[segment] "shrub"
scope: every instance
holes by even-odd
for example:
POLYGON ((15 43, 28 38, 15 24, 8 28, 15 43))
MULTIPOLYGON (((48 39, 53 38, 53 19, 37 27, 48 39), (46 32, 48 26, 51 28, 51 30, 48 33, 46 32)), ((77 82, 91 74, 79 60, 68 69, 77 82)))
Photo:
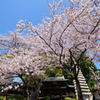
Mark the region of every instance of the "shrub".
POLYGON ((8 96, 8 99, 13 99, 20 100, 24 100, 24 96, 23 96, 19 94, 20 95, 14 95, 8 96))
POLYGON ((45 100, 50 100, 50 97, 49 96, 45 96, 44 99, 45 100))
POLYGON ((73 98, 65 97, 64 100, 75 100, 77 99, 73 98))
POLYGON ((6 96, 0 96, 0 100, 6 100, 6 96))

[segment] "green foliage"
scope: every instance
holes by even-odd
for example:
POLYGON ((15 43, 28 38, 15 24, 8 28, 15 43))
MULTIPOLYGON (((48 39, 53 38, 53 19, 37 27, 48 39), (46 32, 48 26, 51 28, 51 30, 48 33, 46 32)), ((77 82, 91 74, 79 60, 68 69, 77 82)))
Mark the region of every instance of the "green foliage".
POLYGON ((44 79, 44 76, 42 75, 35 75, 33 76, 29 74, 30 75, 24 75, 22 76, 25 82, 27 87, 36 88, 38 87, 41 82, 42 79, 44 79))
POLYGON ((95 85, 96 83, 94 78, 93 77, 92 71, 90 70, 90 66, 92 70, 93 68, 94 73, 96 70, 96 66, 95 65, 89 58, 86 54, 84 54, 80 61, 80 67, 82 71, 84 76, 85 76, 87 83, 91 91, 95 90, 95 85))
POLYGON ((34 94, 37 98, 37 96, 39 92, 38 92, 40 88, 40 87, 42 84, 42 80, 44 79, 44 75, 43 74, 39 74, 38 76, 38 74, 32 75, 32 73, 31 72, 27 73, 23 72, 25 73, 19 74, 19 76, 22 80, 24 82, 23 86, 24 85, 23 87, 25 88, 22 88, 23 94, 24 96, 25 94, 28 95, 27 92, 28 90, 28 93, 31 93, 29 94, 34 93, 33 96, 34 94))
POLYGON ((70 61, 69 59, 68 63, 63 66, 63 74, 66 79, 69 79, 69 85, 71 83, 72 85, 74 76, 72 69, 71 71, 72 65, 71 59, 70 61))
MULTIPOLYGON (((67 79, 71 80, 75 77, 74 76, 72 71, 68 71, 64 69, 63 72, 64 77, 67 79)), ((66 69, 67 69, 67 68, 66 67, 66 69)))
MULTIPOLYGON (((85 76, 88 85, 91 91, 95 89, 95 81, 93 77, 92 70, 91 72, 90 67, 95 73, 96 69, 96 66, 95 65, 89 58, 85 53, 80 59, 78 67, 79 66, 80 67, 82 72, 83 72, 84 78, 85 76)), ((73 61, 72 63, 71 59, 69 59, 68 63, 63 66, 63 73, 65 77, 66 78, 70 80, 71 82, 73 80, 74 76, 72 67, 73 65, 73 61)))
POLYGON ((91 78, 88 79, 88 77, 86 80, 88 84, 90 91, 94 91, 96 89, 94 85, 96 84, 95 80, 91 78))
POLYGON ((23 96, 19 94, 18 95, 12 94, 14 95, 8 96, 8 99, 13 99, 20 100, 24 100, 24 96, 23 96))
POLYGON ((40 56, 46 55, 46 53, 44 51, 40 50, 37 51, 40 56))
POLYGON ((1 63, 4 61, 0 60, 0 64, 1 63))
POLYGON ((6 100, 6 96, 0 96, 0 100, 6 100))
POLYGON ((45 96, 44 99, 45 100, 50 100, 50 97, 49 96, 45 96))
POLYGON ((96 71, 96 75, 100 77, 100 71, 99 69, 96 71))
POLYGON ((75 100, 77 99, 73 98, 65 97, 64 100, 75 100))
POLYGON ((46 68, 45 71, 45 75, 48 77, 57 77, 60 76, 58 77, 63 76, 62 69, 61 68, 56 66, 51 66, 53 67, 46 68))
POLYGON ((80 62, 80 67, 82 71, 84 76, 86 77, 90 77, 92 74, 91 70, 88 68, 91 67, 95 72, 96 68, 96 67, 94 63, 90 60, 88 56, 84 54, 81 59, 80 62))
POLYGON ((15 58, 12 56, 5 56, 8 58, 15 58))

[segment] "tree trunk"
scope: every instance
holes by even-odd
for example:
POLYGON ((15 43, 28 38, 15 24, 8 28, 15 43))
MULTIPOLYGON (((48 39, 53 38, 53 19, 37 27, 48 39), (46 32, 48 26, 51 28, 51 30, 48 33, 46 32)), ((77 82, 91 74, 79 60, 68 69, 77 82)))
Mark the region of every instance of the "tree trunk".
POLYGON ((27 100, 38 100, 38 93, 33 91, 31 91, 27 89, 27 100))
POLYGON ((36 98, 36 94, 32 91, 31 90, 30 100, 38 100, 36 98))
POLYGON ((30 100, 30 90, 29 92, 28 87, 26 91, 27 95, 27 100, 30 100))
POLYGON ((8 100, 8 93, 6 91, 6 100, 8 100))
POLYGON ((30 100, 30 95, 27 94, 27 100, 30 100))

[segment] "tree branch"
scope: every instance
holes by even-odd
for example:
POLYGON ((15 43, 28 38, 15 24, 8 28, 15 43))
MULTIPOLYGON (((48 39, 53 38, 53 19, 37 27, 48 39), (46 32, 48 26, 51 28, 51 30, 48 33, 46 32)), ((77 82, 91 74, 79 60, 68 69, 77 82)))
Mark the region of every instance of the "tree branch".
POLYGON ((36 30, 35 32, 45 43, 54 53, 56 55, 58 55, 54 49, 52 48, 50 44, 48 44, 46 40, 40 35, 39 34, 36 30))

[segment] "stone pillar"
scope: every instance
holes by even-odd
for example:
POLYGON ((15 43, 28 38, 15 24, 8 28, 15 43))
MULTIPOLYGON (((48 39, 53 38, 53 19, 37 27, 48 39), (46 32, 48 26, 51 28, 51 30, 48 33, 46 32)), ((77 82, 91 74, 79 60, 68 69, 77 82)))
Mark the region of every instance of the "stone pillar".
MULTIPOLYGON (((85 78, 82 73, 81 70, 79 70, 78 79, 79 80, 82 93, 84 100, 93 100, 93 96, 89 89, 89 88, 86 82, 85 78)), ((76 95, 77 100, 78 100, 77 92, 76 87, 76 83, 74 79, 74 83, 76 95)))

